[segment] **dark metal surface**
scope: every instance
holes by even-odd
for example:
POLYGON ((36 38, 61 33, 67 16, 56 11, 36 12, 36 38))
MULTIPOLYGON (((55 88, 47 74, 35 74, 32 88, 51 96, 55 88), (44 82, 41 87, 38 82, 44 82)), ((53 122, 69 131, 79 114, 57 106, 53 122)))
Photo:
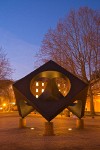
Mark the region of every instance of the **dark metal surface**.
POLYGON ((45 64, 29 74, 23 78, 19 80, 13 84, 16 101, 18 108, 20 116, 23 117, 27 116, 29 113, 35 109, 47 120, 50 121, 57 115, 66 108, 67 108, 72 112, 79 118, 83 117, 84 113, 85 106, 87 93, 88 85, 78 78, 63 68, 53 61, 50 60, 50 61, 45 64), (38 80, 42 81, 46 81, 47 83, 46 87, 43 93, 37 98, 35 96, 32 92, 31 89, 31 84, 38 80), (69 80, 71 87, 70 85, 70 89, 65 97, 59 90, 56 82, 56 78, 64 78, 65 81, 69 80), (77 103, 76 104, 72 104, 76 101, 77 99, 77 103))

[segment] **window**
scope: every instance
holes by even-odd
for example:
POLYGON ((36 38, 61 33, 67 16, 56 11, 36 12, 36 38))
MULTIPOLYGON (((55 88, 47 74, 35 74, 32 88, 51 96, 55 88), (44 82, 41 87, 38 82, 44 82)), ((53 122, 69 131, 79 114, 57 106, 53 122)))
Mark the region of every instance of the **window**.
POLYGON ((42 86, 44 86, 44 83, 42 83, 42 86))
POLYGON ((36 98, 38 98, 38 95, 36 95, 36 98))
POLYGON ((38 89, 36 89, 36 92, 38 92, 38 89))
POLYGON ((36 82, 36 86, 39 86, 39 84, 40 83, 36 82))
POLYGON ((44 89, 42 89, 42 94, 44 91, 44 89))

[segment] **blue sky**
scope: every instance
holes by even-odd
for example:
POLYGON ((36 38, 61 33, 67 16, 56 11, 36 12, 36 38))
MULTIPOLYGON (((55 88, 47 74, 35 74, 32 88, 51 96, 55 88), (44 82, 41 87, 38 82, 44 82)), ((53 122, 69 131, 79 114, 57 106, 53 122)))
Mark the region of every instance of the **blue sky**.
POLYGON ((23 77, 29 73, 34 70, 34 66, 35 54, 39 49, 41 45, 41 41, 42 41, 44 36, 50 27, 51 28, 55 28, 56 25, 59 19, 64 17, 64 16, 68 14, 71 9, 77 9, 80 7, 87 6, 94 9, 100 9, 100 0, 0 0, 0 44, 7 54, 8 59, 9 58, 11 65, 14 70, 12 77, 15 81, 23 77))

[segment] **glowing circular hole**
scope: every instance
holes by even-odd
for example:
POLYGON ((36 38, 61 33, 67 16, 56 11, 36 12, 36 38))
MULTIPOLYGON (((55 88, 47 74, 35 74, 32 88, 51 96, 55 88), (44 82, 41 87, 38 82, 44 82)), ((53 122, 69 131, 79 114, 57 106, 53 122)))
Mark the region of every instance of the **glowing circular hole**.
POLYGON ((42 72, 36 75, 31 81, 30 86, 30 90, 33 95, 38 99, 40 95, 44 92, 48 82, 50 79, 54 79, 54 81, 56 84, 59 92, 65 97, 69 92, 71 87, 70 80, 63 74, 59 72, 55 71, 45 71, 43 72, 42 72))

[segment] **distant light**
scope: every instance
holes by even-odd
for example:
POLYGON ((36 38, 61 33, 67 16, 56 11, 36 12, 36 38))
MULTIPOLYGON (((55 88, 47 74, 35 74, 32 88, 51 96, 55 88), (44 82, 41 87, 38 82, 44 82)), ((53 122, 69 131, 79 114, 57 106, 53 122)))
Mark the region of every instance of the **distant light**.
POLYGON ((100 99, 96 99, 97 102, 100 102, 100 99))
POLYGON ((38 95, 36 95, 36 98, 38 98, 38 95))
POLYGON ((32 127, 30 129, 32 130, 36 129, 32 127))
POLYGON ((73 130, 71 129, 73 128, 68 128, 69 131, 73 130))
POLYGON ((39 86, 39 84, 40 83, 36 82, 36 86, 39 86))
POLYGON ((44 91, 44 89, 42 89, 42 94, 44 91))
POLYGON ((4 108, 0 107, 0 111, 1 110, 4 108))
POLYGON ((98 93, 97 96, 100 96, 100 93, 98 93))
POLYGON ((58 87, 60 87, 60 84, 58 84, 58 87))
POLYGON ((42 86, 44 86, 44 83, 42 83, 42 86))
POLYGON ((10 104, 15 105, 15 102, 11 102, 10 104))
POLYGON ((74 103, 78 103, 77 99, 74 103))
POLYGON ((36 89, 36 92, 38 92, 38 89, 36 89))
POLYGON ((3 103, 3 107, 4 107, 8 104, 5 103, 3 103))
POLYGON ((27 103, 27 101, 23 101, 25 102, 26 105, 27 103))

